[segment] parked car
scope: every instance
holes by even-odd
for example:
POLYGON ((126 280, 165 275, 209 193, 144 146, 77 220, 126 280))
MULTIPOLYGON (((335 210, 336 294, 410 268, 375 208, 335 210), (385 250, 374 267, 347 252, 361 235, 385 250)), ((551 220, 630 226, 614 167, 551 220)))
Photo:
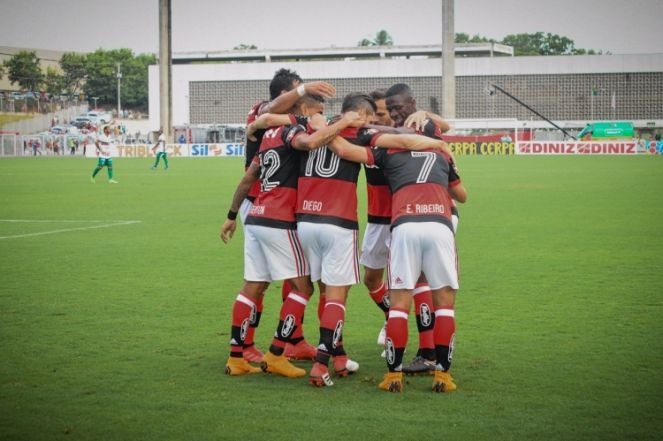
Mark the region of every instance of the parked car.
POLYGON ((80 129, 85 127, 89 124, 96 125, 98 125, 98 119, 95 118, 94 121, 91 117, 85 116, 78 116, 72 121, 72 125, 73 125, 80 129))
POLYGON ((111 122, 112 119, 112 115, 110 113, 98 110, 88 111, 87 116, 97 120, 102 124, 106 124, 111 122))
POLYGON ((9 93, 9 98, 16 100, 23 99, 25 99, 25 95, 21 92, 17 91, 13 91, 9 93))

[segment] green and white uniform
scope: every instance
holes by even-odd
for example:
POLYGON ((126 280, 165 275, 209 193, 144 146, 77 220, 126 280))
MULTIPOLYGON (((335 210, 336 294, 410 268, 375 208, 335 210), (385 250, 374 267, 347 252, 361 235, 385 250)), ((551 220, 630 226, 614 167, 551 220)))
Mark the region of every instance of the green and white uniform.
POLYGON ((108 135, 102 133, 96 137, 96 147, 98 155, 98 162, 91 178, 92 182, 94 182, 96 176, 103 167, 107 167, 108 178, 110 183, 118 183, 113 178, 113 165, 110 147, 114 140, 108 135))
POLYGON ((164 164, 164 168, 167 169, 169 168, 166 150, 166 141, 165 134, 161 133, 158 138, 157 145, 156 144, 157 150, 156 159, 152 169, 156 169, 158 165, 161 158, 163 158, 164 164))

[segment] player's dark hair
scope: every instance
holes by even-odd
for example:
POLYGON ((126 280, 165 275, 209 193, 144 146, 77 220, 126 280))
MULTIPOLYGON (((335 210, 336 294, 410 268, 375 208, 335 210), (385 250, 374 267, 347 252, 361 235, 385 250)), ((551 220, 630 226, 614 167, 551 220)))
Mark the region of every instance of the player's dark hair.
POLYGON ((282 92, 286 92, 291 90, 295 87, 295 83, 301 83, 302 81, 301 77, 294 71, 283 68, 275 72, 274 76, 269 85, 270 99, 272 100, 278 97, 282 92))
POLYGON ((408 85, 403 83, 397 83, 390 87, 386 92, 386 96, 387 98, 392 96, 399 95, 406 97, 412 97, 412 91, 408 85))
POLYGON ((375 101, 386 99, 386 89, 377 89, 371 92, 370 92, 369 96, 375 101))
POLYGON ((343 113, 350 111, 358 111, 365 108, 370 109, 374 112, 378 109, 373 99, 368 95, 360 93, 351 93, 346 95, 343 101, 341 111, 343 113))

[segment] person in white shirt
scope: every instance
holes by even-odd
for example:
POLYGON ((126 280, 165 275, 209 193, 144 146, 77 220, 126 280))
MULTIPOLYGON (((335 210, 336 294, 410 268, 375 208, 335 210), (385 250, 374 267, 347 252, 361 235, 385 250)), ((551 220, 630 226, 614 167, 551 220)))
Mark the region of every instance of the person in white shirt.
POLYGON ((96 147, 96 151, 98 156, 98 163, 91 177, 91 182, 95 184, 95 177, 104 166, 107 167, 107 170, 109 182, 114 184, 119 183, 113 179, 113 166, 110 149, 111 144, 113 140, 110 133, 110 127, 106 125, 103 129, 103 133, 97 137, 94 142, 96 147))
POLYGON ((152 170, 156 170, 158 166, 160 159, 163 158, 165 171, 169 168, 166 150, 166 139, 163 133, 163 129, 160 129, 158 133, 159 133, 157 141, 152 148, 153 153, 156 153, 156 157, 154 165, 152 166, 152 170))

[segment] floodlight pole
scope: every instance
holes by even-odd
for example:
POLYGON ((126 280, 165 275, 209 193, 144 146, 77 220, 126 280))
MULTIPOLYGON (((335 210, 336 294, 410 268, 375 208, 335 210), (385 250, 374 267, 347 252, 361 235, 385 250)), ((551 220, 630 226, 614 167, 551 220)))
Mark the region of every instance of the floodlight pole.
POLYGON ((553 122, 538 112, 534 109, 506 91, 500 87, 494 84, 491 84, 490 87, 501 92, 510 98, 529 110, 541 118, 546 121, 572 139, 576 140, 576 137, 570 134, 564 129, 553 122))

